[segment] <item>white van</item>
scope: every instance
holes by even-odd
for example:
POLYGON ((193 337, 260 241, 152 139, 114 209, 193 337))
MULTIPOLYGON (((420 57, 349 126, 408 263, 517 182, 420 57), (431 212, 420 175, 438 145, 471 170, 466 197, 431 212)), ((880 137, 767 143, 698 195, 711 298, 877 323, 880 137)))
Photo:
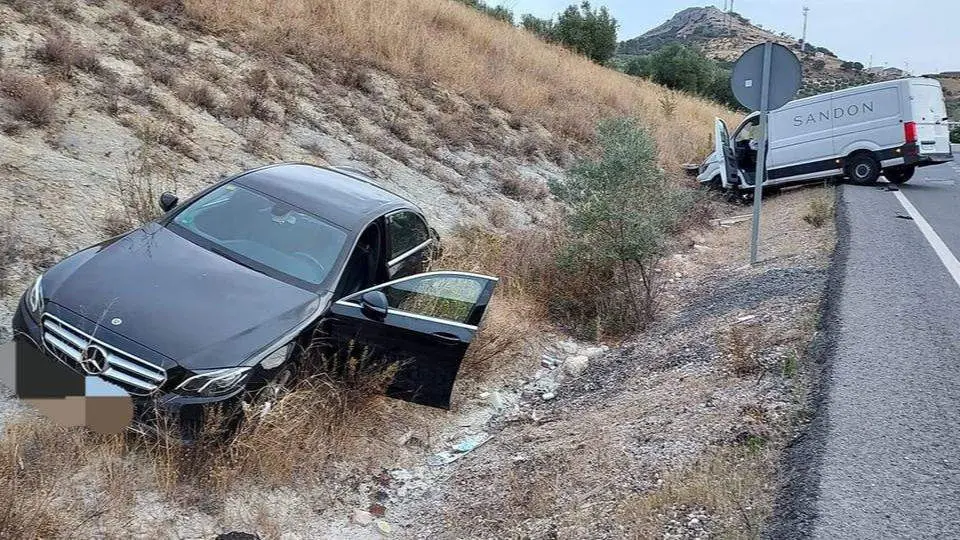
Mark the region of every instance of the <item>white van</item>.
MULTIPOLYGON (((769 115, 769 136, 765 186, 779 186, 844 175, 856 184, 872 184, 883 174, 890 182, 903 183, 911 178, 916 167, 945 162, 953 159, 949 138, 947 115, 940 82, 934 79, 918 77, 888 81, 836 91, 789 102, 769 115)), ((701 183, 726 189, 753 189, 756 164, 756 134, 760 114, 755 112, 747 116, 730 137, 722 120, 716 119, 715 150, 700 167, 698 179, 701 183)))

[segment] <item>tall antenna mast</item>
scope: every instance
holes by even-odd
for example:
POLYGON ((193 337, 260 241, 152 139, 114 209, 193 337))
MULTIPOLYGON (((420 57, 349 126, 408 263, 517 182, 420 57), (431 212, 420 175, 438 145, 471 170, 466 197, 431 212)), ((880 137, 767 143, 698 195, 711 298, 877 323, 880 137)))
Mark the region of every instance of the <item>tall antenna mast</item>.
POLYGON ((728 34, 732 35, 732 18, 730 14, 731 13, 733 12, 734 2, 734 0, 730 0, 729 4, 729 9, 727 17, 728 30, 728 34))
POLYGON ((806 50, 806 46, 807 42, 806 38, 807 30, 807 21, 808 17, 809 7, 804 6, 802 10, 803 16, 803 27, 801 41, 801 54, 804 54, 806 50))

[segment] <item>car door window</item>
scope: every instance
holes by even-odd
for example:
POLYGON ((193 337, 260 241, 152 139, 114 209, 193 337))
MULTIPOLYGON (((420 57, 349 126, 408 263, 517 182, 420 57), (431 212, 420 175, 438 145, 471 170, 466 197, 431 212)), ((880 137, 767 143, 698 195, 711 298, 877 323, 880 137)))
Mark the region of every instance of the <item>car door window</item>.
POLYGON ((422 218, 414 212, 402 211, 388 216, 388 232, 390 240, 390 257, 391 263, 411 251, 421 246, 430 239, 428 228, 422 218))
MULTIPOLYGON (((418 275, 388 283, 374 289, 382 291, 387 298, 389 308, 393 314, 438 319, 470 326, 478 326, 492 289, 487 286, 491 281, 496 282, 495 278, 466 273, 441 272, 418 275)), ((353 303, 358 303, 361 296, 366 290, 344 299, 353 303)))
POLYGON ((408 313, 467 324, 472 310, 482 293, 486 283, 470 277, 429 276, 421 278, 403 281, 384 287, 383 291, 386 295, 390 307, 408 313))
POLYGON ((474 338, 497 282, 497 278, 462 272, 439 271, 406 277, 354 294, 334 303, 325 325, 329 336, 339 351, 351 351, 358 343, 373 362, 392 363, 397 370, 386 391, 389 396, 433 407, 448 408, 457 374, 467 349, 474 338), (384 312, 372 313, 364 307, 362 298, 372 292, 382 292, 389 304, 384 312))

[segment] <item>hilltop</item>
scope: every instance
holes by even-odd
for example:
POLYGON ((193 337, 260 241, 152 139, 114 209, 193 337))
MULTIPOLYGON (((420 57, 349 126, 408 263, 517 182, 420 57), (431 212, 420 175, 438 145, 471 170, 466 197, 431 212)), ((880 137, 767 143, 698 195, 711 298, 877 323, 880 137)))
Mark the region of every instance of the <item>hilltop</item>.
MULTIPOLYGON (((742 52, 757 44, 770 41, 784 45, 800 55, 801 44, 798 39, 783 32, 777 33, 754 25, 746 18, 735 12, 726 13, 712 6, 686 8, 662 24, 637 37, 621 42, 618 48, 618 56, 648 55, 671 43, 678 43, 698 48, 704 55, 725 65, 734 62, 742 52)), ((867 69, 861 64, 839 58, 827 48, 808 43, 806 49, 808 53, 801 58, 804 72, 804 83, 800 95, 811 95, 838 89, 902 76, 903 72, 893 69, 885 70, 867 69)))

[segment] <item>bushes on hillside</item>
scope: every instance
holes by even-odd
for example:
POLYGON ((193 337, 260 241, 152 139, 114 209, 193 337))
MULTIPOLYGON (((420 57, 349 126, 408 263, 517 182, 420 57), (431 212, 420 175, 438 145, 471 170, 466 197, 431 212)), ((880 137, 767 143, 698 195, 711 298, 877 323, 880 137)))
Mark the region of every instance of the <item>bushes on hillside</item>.
POLYGON ((628 74, 648 79, 673 89, 703 96, 733 108, 740 107, 733 95, 730 83, 730 71, 722 67, 716 62, 704 56, 698 50, 677 43, 665 46, 653 55, 633 57, 622 69, 628 74))
MULTIPOLYGON (((615 18, 611 17, 606 7, 594 8, 585 0, 579 5, 570 5, 560 14, 556 21, 552 19, 542 19, 530 14, 525 14, 521 17, 520 26, 549 42, 557 43, 589 58, 599 64, 604 64, 613 56, 617 46, 617 33, 618 24, 615 18)), ((513 24, 513 13, 503 5, 491 6, 482 0, 459 0, 462 2, 489 15, 513 24)))
POLYGON ((503 5, 492 6, 488 4, 483 0, 458 0, 461 2, 473 8, 483 12, 492 17, 501 20, 510 24, 514 24, 514 15, 512 11, 503 5))
POLYGON ((598 131, 598 141, 602 150, 598 158, 581 162, 572 169, 564 180, 550 183, 554 194, 568 206, 567 223, 571 236, 557 255, 560 269, 576 278, 567 281, 570 285, 561 289, 553 301, 567 301, 563 309, 582 323, 589 321, 601 326, 609 333, 621 333, 644 325, 653 318, 657 291, 656 268, 665 251, 667 238, 689 201, 687 192, 670 181, 656 163, 657 150, 652 136, 632 119, 614 119, 601 122, 598 131))

